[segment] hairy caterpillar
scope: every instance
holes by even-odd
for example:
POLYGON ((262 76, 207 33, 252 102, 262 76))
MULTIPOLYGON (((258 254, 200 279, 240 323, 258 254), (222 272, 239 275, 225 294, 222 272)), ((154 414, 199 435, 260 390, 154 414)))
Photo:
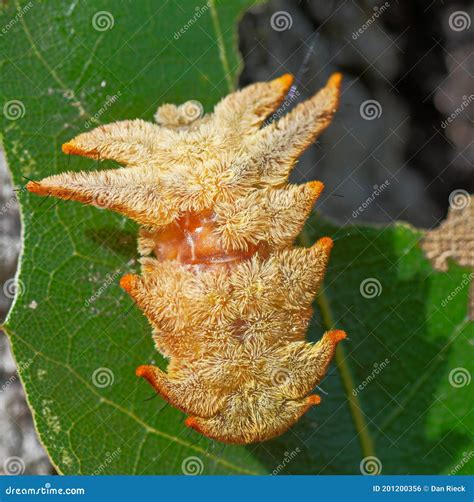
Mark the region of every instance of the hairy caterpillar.
POLYGON ((320 397, 310 393, 325 374, 338 342, 346 336, 342 330, 328 331, 316 345, 305 342, 305 333, 312 314, 311 304, 324 275, 333 241, 324 236, 311 248, 294 248, 293 242, 324 186, 318 180, 301 185, 288 185, 288 176, 298 157, 330 123, 338 105, 341 75, 333 74, 324 88, 280 119, 262 128, 264 120, 280 106, 293 81, 289 74, 272 81, 253 84, 220 100, 212 113, 203 116, 192 101, 180 106, 166 104, 157 109, 157 125, 139 119, 116 122, 82 134, 62 146, 63 152, 98 159, 114 159, 125 168, 90 172, 69 172, 28 183, 27 190, 42 195, 70 199, 114 210, 136 220, 141 227, 138 243, 143 274, 123 276, 120 283, 151 321, 156 348, 170 361, 166 372, 151 365, 138 367, 135 374, 146 379, 163 398, 189 415, 185 423, 205 435, 225 442, 244 443, 267 440, 288 430, 311 406, 320 403, 320 397))

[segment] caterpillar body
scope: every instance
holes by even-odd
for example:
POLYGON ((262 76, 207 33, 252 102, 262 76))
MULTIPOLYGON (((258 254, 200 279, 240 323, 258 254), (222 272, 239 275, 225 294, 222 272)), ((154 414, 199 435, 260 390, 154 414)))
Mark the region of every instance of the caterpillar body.
POLYGON ((196 102, 191 101, 179 106, 166 104, 157 109, 156 124, 137 119, 117 122, 83 133, 63 145, 63 152, 98 159, 114 159, 124 168, 89 172, 67 172, 27 184, 28 190, 36 194, 74 200, 119 212, 140 223, 138 245, 142 275, 124 275, 120 283, 151 322, 155 346, 169 361, 166 372, 151 364, 138 367, 135 374, 146 379, 162 397, 187 414, 186 425, 211 438, 226 442, 244 444, 273 438, 291 427, 321 397, 310 393, 324 376, 339 341, 346 337, 340 329, 326 332, 320 341, 311 345, 304 338, 312 312, 311 304, 323 278, 333 241, 323 236, 311 249, 292 246, 324 185, 316 180, 302 185, 288 185, 288 176, 299 156, 329 124, 339 103, 341 74, 333 74, 323 89, 278 120, 262 127, 266 117, 278 108, 294 81, 290 74, 271 81, 253 84, 222 99, 211 114, 202 115, 196 102))

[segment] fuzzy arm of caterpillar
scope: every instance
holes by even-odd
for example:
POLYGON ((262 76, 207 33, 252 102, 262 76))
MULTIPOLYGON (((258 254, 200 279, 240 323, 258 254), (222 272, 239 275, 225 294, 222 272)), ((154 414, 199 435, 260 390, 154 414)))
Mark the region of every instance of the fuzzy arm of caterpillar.
POLYGON ((160 395, 167 401, 180 410, 188 414, 196 414, 203 417, 211 417, 217 413, 222 404, 222 399, 211 390, 206 390, 195 378, 191 378, 182 380, 178 379, 173 379, 159 368, 152 365, 142 365, 137 368, 136 376, 145 378, 160 395))

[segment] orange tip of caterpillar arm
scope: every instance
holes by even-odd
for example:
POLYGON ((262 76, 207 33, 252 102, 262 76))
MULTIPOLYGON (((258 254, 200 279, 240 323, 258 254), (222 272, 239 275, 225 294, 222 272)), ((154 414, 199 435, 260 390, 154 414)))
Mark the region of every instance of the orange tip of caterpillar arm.
POLYGON ((62 149, 63 153, 68 154, 74 155, 83 156, 95 159, 99 158, 99 153, 96 149, 87 151, 79 147, 72 141, 71 142, 67 142, 62 145, 62 149))
POLYGON ((312 182, 308 182, 308 185, 311 190, 314 194, 316 199, 321 194, 325 187, 324 183, 320 181, 310 181, 312 182))
POLYGON ((186 426, 195 430, 198 432, 202 433, 201 429, 198 424, 196 418, 192 416, 190 416, 186 418, 184 423, 185 423, 186 426))
POLYGON ((40 195, 46 195, 48 194, 47 190, 41 183, 34 181, 30 181, 26 184, 25 188, 31 193, 34 193, 40 195))
POLYGON ((335 72, 337 73, 333 73, 328 80, 328 85, 330 86, 337 87, 339 88, 342 82, 343 75, 339 72, 335 72))
POLYGON ((287 73, 274 80, 281 85, 284 89, 289 90, 294 80, 294 76, 289 73, 287 73))
POLYGON ((137 277, 133 274, 127 274, 123 276, 122 276, 120 280, 120 284, 121 288, 125 290, 128 294, 129 293, 133 290, 135 283, 135 277, 137 277))
POLYGON ((347 335, 345 331, 341 330, 332 330, 327 333, 327 334, 332 342, 335 344, 339 343, 341 341, 347 337, 347 335))
POLYGON ((137 377, 142 377, 146 379, 146 380, 150 380, 151 379, 153 375, 153 371, 151 366, 144 365, 140 365, 142 366, 137 367, 135 373, 137 377))
POLYGON ((321 248, 321 247, 329 251, 331 250, 334 244, 333 239, 329 237, 323 237, 317 241, 315 245, 321 248))
POLYGON ((311 395, 307 397, 307 403, 310 405, 319 405, 321 402, 321 397, 318 395, 311 395))

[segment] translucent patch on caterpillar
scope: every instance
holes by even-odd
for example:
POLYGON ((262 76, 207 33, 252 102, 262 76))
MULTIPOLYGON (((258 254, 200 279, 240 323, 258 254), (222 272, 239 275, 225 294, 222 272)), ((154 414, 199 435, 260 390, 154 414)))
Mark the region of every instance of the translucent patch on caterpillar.
POLYGON ((180 106, 165 104, 155 114, 158 124, 133 119, 109 124, 79 135, 62 146, 65 153, 97 159, 113 159, 125 166, 121 169, 59 174, 26 185, 31 192, 104 207, 130 217, 141 225, 137 247, 141 255, 141 275, 125 275, 120 282, 149 320, 156 348, 170 360, 166 371, 150 365, 140 366, 135 373, 148 381, 163 398, 187 414, 186 425, 209 437, 229 443, 248 443, 267 440, 286 431, 312 406, 320 403, 320 397, 311 393, 325 375, 338 342, 347 336, 340 330, 329 331, 314 345, 304 339, 312 312, 311 304, 323 279, 333 242, 325 236, 309 249, 292 246, 324 185, 317 181, 299 185, 288 184, 288 175, 300 155, 330 123, 338 105, 341 75, 334 74, 323 89, 280 119, 261 128, 266 118, 278 108, 294 80, 288 74, 272 81, 253 84, 222 99, 212 113, 204 115, 193 100, 180 106))

